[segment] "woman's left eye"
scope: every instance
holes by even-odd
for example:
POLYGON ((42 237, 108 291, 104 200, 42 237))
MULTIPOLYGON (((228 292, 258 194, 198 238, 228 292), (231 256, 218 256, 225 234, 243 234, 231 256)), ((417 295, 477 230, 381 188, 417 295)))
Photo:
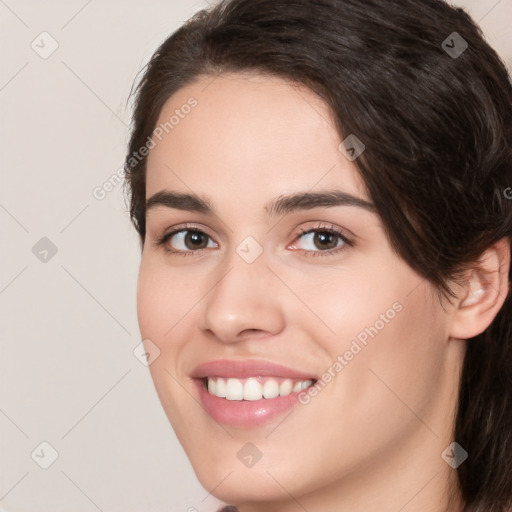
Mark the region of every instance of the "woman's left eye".
MULTIPOLYGON (((327 228, 315 228, 301 231, 301 232, 297 238, 298 241, 303 241, 303 247, 294 247, 305 252, 309 252, 313 256, 319 256, 336 254, 343 250, 348 246, 352 246, 353 242, 346 237, 341 231, 333 228, 327 228)), ((297 245, 295 242, 293 246, 297 245)))

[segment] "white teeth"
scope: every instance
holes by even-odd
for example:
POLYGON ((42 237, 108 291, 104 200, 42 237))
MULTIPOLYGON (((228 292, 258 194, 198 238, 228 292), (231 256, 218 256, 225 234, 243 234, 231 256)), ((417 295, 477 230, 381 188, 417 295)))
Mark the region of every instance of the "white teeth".
MULTIPOLYGON (((214 394, 218 397, 225 398, 226 396, 226 382, 223 378, 218 378, 216 381, 216 391, 214 394)), ((212 380, 214 379, 208 379, 210 380, 208 381, 212 380)))
POLYGON ((279 386, 277 382, 273 379, 269 379, 264 383, 263 387, 263 391, 262 393, 265 399, 270 399, 279 396, 279 386))
POLYGON ((296 393, 307 388, 313 384, 313 380, 299 381, 293 381, 290 379, 285 379, 279 384, 277 380, 273 378, 268 378, 262 385, 256 377, 247 378, 243 381, 235 378, 214 378, 208 377, 207 382, 208 392, 212 395, 229 400, 238 400, 257 401, 263 398, 270 399, 280 396, 287 396, 294 392, 296 393))
POLYGON ((293 389, 293 385, 291 381, 287 379, 282 382, 280 386, 280 396, 285 396, 290 395, 293 389))
POLYGON ((293 389, 293 392, 299 392, 309 387, 313 384, 313 381, 312 380, 309 380, 305 381, 301 381, 296 383, 293 389))
POLYGON ((260 400, 262 397, 262 387, 256 379, 250 378, 244 383, 243 390, 243 396, 244 400, 248 400, 253 401, 260 400))
POLYGON ((226 400, 242 400, 244 394, 243 390, 243 386, 240 380, 233 378, 228 378, 226 385, 226 400))

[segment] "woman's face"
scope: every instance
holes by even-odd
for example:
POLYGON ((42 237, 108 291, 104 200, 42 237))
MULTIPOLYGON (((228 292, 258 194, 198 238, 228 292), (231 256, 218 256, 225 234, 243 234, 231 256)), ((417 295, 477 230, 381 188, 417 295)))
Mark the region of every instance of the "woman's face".
MULTIPOLYGON (((456 401, 461 345, 448 342, 450 310, 441 306, 432 288, 392 250, 359 175, 349 141, 344 153, 327 106, 310 90, 294 87, 277 78, 234 74, 203 78, 173 95, 163 107, 148 158, 146 199, 151 200, 138 284, 138 313, 140 329, 150 355, 150 371, 162 405, 203 486, 221 499, 235 503, 262 500, 291 500, 350 482, 353 489, 381 477, 389 490, 389 468, 442 463, 440 454, 450 441, 449 431, 456 401)), ((418 478, 416 492, 425 482, 418 478)))

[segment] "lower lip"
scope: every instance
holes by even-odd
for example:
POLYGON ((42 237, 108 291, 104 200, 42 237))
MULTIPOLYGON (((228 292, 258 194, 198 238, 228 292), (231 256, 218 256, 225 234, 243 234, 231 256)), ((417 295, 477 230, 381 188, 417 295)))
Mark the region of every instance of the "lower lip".
POLYGON ((299 393, 292 393, 287 396, 281 396, 270 399, 263 399, 255 401, 237 400, 229 400, 212 395, 206 390, 203 380, 197 378, 196 383, 199 389, 200 398, 205 409, 215 421, 222 424, 239 427, 257 427, 263 425, 299 404, 298 397, 299 393))

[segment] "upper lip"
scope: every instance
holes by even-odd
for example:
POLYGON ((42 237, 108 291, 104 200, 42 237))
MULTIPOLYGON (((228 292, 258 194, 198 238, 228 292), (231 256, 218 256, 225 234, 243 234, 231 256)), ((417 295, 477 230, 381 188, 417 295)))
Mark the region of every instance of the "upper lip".
POLYGON ((239 360, 215 360, 198 365, 191 374, 191 377, 201 379, 207 377, 229 377, 241 379, 260 376, 277 377, 301 380, 315 379, 312 375, 278 364, 266 361, 250 360, 241 361, 239 360))

